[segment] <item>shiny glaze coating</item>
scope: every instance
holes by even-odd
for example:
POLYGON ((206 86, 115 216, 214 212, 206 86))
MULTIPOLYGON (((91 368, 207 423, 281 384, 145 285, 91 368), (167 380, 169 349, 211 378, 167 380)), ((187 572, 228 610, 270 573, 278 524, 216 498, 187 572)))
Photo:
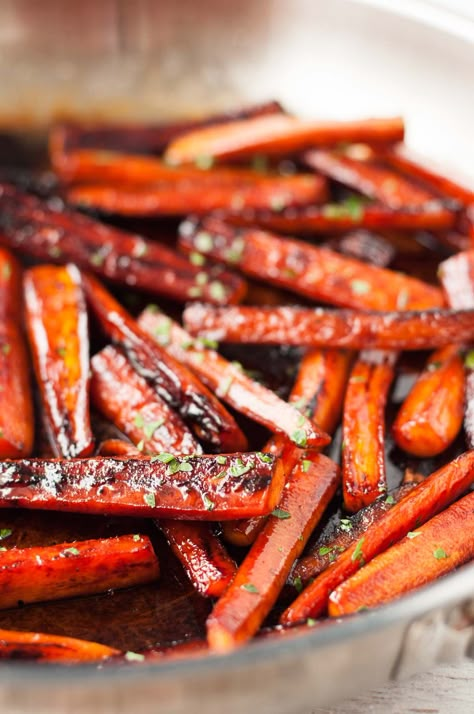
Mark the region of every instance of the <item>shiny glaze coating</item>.
POLYGON ((119 651, 111 647, 97 643, 79 639, 35 632, 13 631, 0 629, 0 659, 13 660, 32 660, 38 662, 61 662, 65 663, 98 662, 119 655, 119 651))

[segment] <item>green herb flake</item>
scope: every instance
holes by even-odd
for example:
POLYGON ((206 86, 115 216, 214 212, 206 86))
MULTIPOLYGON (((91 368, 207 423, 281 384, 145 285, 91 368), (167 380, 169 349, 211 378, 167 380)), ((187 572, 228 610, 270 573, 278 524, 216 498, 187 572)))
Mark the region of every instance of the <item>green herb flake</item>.
POLYGON ((205 231, 199 231, 195 236, 194 241, 194 245, 199 253, 206 253, 211 251, 213 247, 213 240, 211 234, 205 231))
POLYGON ((143 429, 146 439, 151 439, 157 429, 161 427, 165 422, 164 418, 157 420, 144 424, 143 429))
POLYGON ((217 390, 216 391, 217 396, 222 397, 226 396, 228 393, 233 381, 233 376, 229 376, 224 379, 223 379, 219 385, 217 390))
POLYGON ((105 260, 105 256, 99 252, 95 252, 97 253, 93 253, 90 257, 90 262, 93 266, 97 267, 101 267, 103 264, 105 260))
POLYGON ((210 349, 217 350, 219 347, 219 343, 215 340, 208 338, 204 337, 197 339, 197 342, 205 348, 210 349))
POLYGON ((256 594, 260 593, 259 592, 257 588, 254 584, 250 583, 246 583, 242 585, 241 584, 241 589, 245 590, 250 593, 256 594))
POLYGON ((359 562, 361 566, 365 564, 364 556, 362 548, 365 539, 361 538, 357 543, 353 553, 352 552, 351 560, 355 562, 359 562))
POLYGON ((137 258, 141 258, 145 256, 148 250, 148 247, 145 242, 141 240, 137 240, 135 243, 133 250, 133 257, 137 258))
POLYGON ((212 281, 209 286, 209 293, 212 299, 218 302, 223 302, 226 298, 226 291, 224 285, 219 281, 212 281))
POLYGON ((0 540, 3 540, 7 538, 12 535, 12 530, 8 528, 4 528, 0 529, 0 540))
POLYGON ((358 279, 353 279, 350 284, 352 292, 356 295, 362 295, 367 294, 370 290, 370 284, 366 281, 358 279))
POLYGON ((217 456, 216 457, 216 462, 220 465, 225 465, 227 462, 227 460, 225 456, 219 455, 217 456))
POLYGON ((5 355, 9 355, 11 351, 11 345, 8 343, 4 343, 2 346, 2 353, 5 355))
POLYGON ((350 196, 342 204, 347 213, 352 220, 356 221, 360 220, 363 216, 364 212, 364 200, 356 196, 350 196))
POLYGON ((148 493, 144 495, 143 499, 146 505, 152 508, 154 508, 156 504, 155 495, 152 493, 148 493))
POLYGON ((190 298, 197 298, 202 297, 202 288, 198 286, 192 286, 188 289, 187 293, 190 298))
POLYGON ((428 364, 426 368, 428 372, 432 372, 436 371, 443 366, 443 365, 442 361, 433 361, 428 364))
POLYGON ((251 460, 246 464, 239 458, 237 458, 228 470, 230 475, 236 477, 242 476, 250 471, 254 468, 255 464, 251 460))
POLYGON ((145 421, 144 423, 144 418, 142 414, 140 413, 139 413, 135 415, 134 420, 134 425, 138 428, 143 428, 145 421))
POLYGON ((297 425, 299 428, 303 427, 306 422, 304 415, 300 415, 298 418, 297 425))
POLYGON ((279 519, 283 520, 291 518, 291 514, 287 511, 283 509, 279 508, 275 508, 271 513, 271 515, 279 519))
POLYGON ((395 498, 390 494, 386 497, 385 502, 386 504, 390 505, 394 505, 396 502, 395 498))
POLYGON ((75 547, 69 547, 62 551, 62 555, 68 556, 71 555, 76 556, 80 554, 80 551, 75 547))
POLYGON ((258 452, 258 457, 262 462, 267 463, 272 463, 273 459, 273 455, 262 452, 258 452))
POLYGON ((195 281, 196 285, 198 285, 202 287, 207 284, 207 283, 209 279, 208 273, 204 272, 205 271, 201 271, 195 275, 195 281))
POLYGON ((245 242, 243 238, 237 236, 232 242, 230 247, 226 252, 226 258, 229 262, 234 263, 239 263, 242 259, 245 247, 245 242))
POLYGON ((57 355, 63 359, 66 356, 67 352, 66 348, 62 346, 57 348, 56 347, 56 351, 57 355))
POLYGON ((204 360, 204 352, 200 351, 202 352, 195 352, 192 357, 193 360, 199 362, 203 362, 204 360))
POLYGON ((291 402, 291 405, 296 409, 303 411, 308 407, 308 403, 307 399, 303 398, 291 402))
POLYGON ((398 294, 397 298, 396 305, 397 310, 402 310, 406 308, 408 304, 409 300, 409 293, 407 289, 402 289, 398 294))
POLYGON ((309 471, 311 464, 311 460, 307 459, 304 459, 302 462, 302 470, 305 474, 306 473, 309 471))
POLYGON ((5 262, 2 268, 2 276, 4 280, 8 280, 11 276, 12 270, 11 265, 9 262, 5 262))
POLYGON ((139 542, 141 540, 141 536, 137 534, 134 534, 133 537, 133 541, 135 542, 139 542))
POLYGON ((136 447, 139 451, 143 451, 144 447, 144 439, 141 439, 136 446, 136 447))
POLYGON ((412 532, 408 532, 406 537, 409 539, 414 539, 423 534, 419 531, 410 531, 412 532))
POLYGON ((179 462, 178 463, 178 467, 177 471, 180 472, 191 472, 193 469, 192 465, 186 461, 181 461, 179 462))
POLYGON ((467 369, 473 369, 474 371, 474 350, 470 350, 466 355, 464 364, 467 369))
POLYGON ((51 246, 48 250, 48 255, 53 259, 58 259, 62 254, 62 250, 57 246, 51 246))
POLYGON ((190 349, 195 346, 195 342, 192 338, 188 338, 182 341, 180 345, 181 348, 186 351, 190 349))
POLYGON ((366 377, 363 375, 354 375, 350 377, 349 382, 349 383, 353 384, 362 383, 366 381, 366 377))
POLYGON ((353 526, 352 521, 348 518, 341 518, 340 521, 339 526, 342 531, 349 532, 352 530, 353 526))
POLYGON ((170 318, 164 317, 162 321, 154 330, 154 334, 158 343, 162 346, 166 346, 170 343, 170 339, 171 331, 172 324, 170 318))
POLYGON ((175 460, 175 456, 172 454, 167 452, 163 452, 159 454, 152 458, 155 460, 158 460, 163 463, 167 464, 175 460))
POLYGON ((448 555, 443 548, 439 547, 433 551, 433 553, 434 557, 438 560, 443 559, 450 557, 448 555))
POLYGON ((288 204, 288 198, 284 195, 277 195, 272 196, 269 203, 271 210, 276 212, 280 212, 284 210, 288 204))
POLYGON ((214 164, 214 160, 213 156, 209 155, 196 156, 194 163, 196 167, 202 170, 208 170, 212 168, 214 164))
POLYGON ((6 547, 2 546, 0 548, 0 552, 6 552, 8 549, 6 547))
POLYGON ((192 264, 198 267, 203 267, 201 266, 205 265, 206 261, 205 257, 199 253, 195 252, 191 252, 189 256, 189 259, 192 264))
POLYGON ((306 432, 302 429, 298 429, 293 432, 291 436, 291 440, 298 446, 302 448, 306 447, 307 443, 307 437, 306 432))
POLYGON ((206 510, 210 511, 214 510, 215 506, 214 502, 206 495, 208 494, 203 494, 203 502, 205 506, 206 510))
POLYGON ((319 548, 318 553, 321 556, 328 555, 333 552, 333 548, 328 546, 323 546, 319 548))
POLYGON ((309 627, 313 627, 317 625, 317 620, 313 618, 307 618, 306 623, 307 626, 309 627))
POLYGON ((300 593, 301 593, 303 589, 303 585, 302 580, 300 576, 296 576, 293 580, 293 585, 297 592, 300 593))
POLYGON ((126 660, 131 662, 136 661, 144 661, 145 657, 143 654, 138 653, 131 651, 127 651, 124 656, 126 660))

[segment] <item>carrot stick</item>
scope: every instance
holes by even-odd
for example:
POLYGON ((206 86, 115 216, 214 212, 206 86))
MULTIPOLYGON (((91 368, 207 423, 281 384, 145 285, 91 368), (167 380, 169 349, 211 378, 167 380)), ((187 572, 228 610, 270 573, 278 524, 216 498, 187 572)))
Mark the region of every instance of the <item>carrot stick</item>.
POLYGON ((291 405, 283 401, 273 392, 248 377, 239 364, 229 362, 214 349, 217 345, 212 343, 208 346, 192 339, 189 334, 167 316, 155 309, 148 308, 141 315, 138 321, 139 326, 150 335, 162 342, 166 340, 165 347, 174 359, 190 368, 203 383, 225 402, 247 416, 262 424, 274 432, 282 432, 297 445, 303 447, 316 447, 328 444, 330 440, 329 436, 291 405))
POLYGON ((9 660, 26 660, 73 663, 78 662, 96 662, 120 655, 120 651, 110 647, 94 642, 67 637, 34 632, 12 631, 1 629, 0 634, 0 659, 9 660))
POLYGON ((468 343, 474 340, 474 309, 461 311, 444 309, 420 311, 382 313, 302 308, 296 307, 266 308, 246 307, 214 308, 198 304, 187 307, 184 313, 185 328, 192 334, 223 342, 259 344, 282 344, 318 347, 355 349, 408 350, 433 349, 455 342, 468 343))
POLYGON ((221 159, 249 157, 256 153, 284 155, 294 153, 313 146, 329 146, 344 142, 362 142, 378 144, 388 144, 403 140, 404 126, 401 117, 342 122, 332 121, 306 121, 283 115, 275 115, 248 119, 195 130, 175 139, 168 147, 165 153, 165 160, 171 164, 191 163, 201 156, 210 156, 221 159))
POLYGON ((141 453, 133 444, 118 438, 109 438, 111 439, 106 439, 100 443, 97 452, 98 456, 128 456, 132 458, 140 458, 141 453))
POLYGON ((247 443, 245 437, 231 416, 212 393, 185 367, 181 365, 141 329, 127 312, 98 281, 90 276, 84 276, 84 284, 88 300, 103 330, 115 344, 123 349, 138 373, 142 375, 164 401, 180 415, 185 423, 189 423, 198 437, 211 444, 215 448, 232 451, 247 449, 247 443))
POLYGON ((443 294, 438 288, 406 275, 343 256, 326 248, 312 246, 305 242, 286 238, 257 229, 239 230, 218 219, 204 219, 203 224, 192 224, 189 220, 181 226, 180 247, 187 252, 200 251, 208 257, 237 267, 248 276, 271 283, 316 301, 322 301, 339 306, 357 309, 392 310, 403 309, 423 309, 443 306, 443 294))
POLYGON ((460 500, 416 530, 407 534, 405 538, 377 557, 334 590, 329 597, 329 616, 337 617, 355 612, 362 608, 371 608, 393 600, 404 593, 420 587, 446 574, 474 557, 474 540, 472 536, 474 525, 474 492, 460 500))
POLYGON ((40 389, 42 405, 48 436, 55 454, 69 458, 88 455, 93 451, 94 445, 89 416, 89 342, 87 314, 80 273, 74 265, 63 267, 44 265, 31 268, 25 273, 24 282, 27 329, 37 381, 40 389))
POLYGON ((294 561, 299 555, 337 488, 339 480, 339 469, 333 462, 319 454, 313 454, 310 467, 306 470, 301 467, 293 471, 284 491, 279 507, 266 523, 240 567, 230 587, 216 605, 207 622, 208 641, 211 650, 221 652, 230 651, 253 636, 274 604, 294 561))
POLYGON ((245 285, 242 279, 219 268, 208 269, 204 266, 196 266, 175 251, 156 242, 103 224, 57 203, 42 201, 7 184, 0 184, 0 243, 19 252, 47 262, 64 263, 70 262, 118 284, 161 295, 183 302, 198 297, 212 303, 240 302, 245 293, 245 285))
POLYGON ((450 345, 440 349, 431 355, 424 369, 400 409, 392 427, 394 439, 398 446, 409 453, 422 458, 427 458, 440 454, 454 441, 462 426, 464 413, 465 381, 465 372, 458 346, 450 345))
POLYGON ((34 429, 33 403, 29 375, 28 358, 25 341, 20 326, 20 316, 22 312, 22 286, 21 267, 15 258, 4 249, 0 249, 0 410, 0 458, 19 458, 30 455, 33 447, 34 429))
POLYGON ((0 507, 23 507, 33 509, 100 514, 193 520, 221 520, 266 515, 277 505, 283 486, 283 470, 279 460, 271 455, 258 452, 214 456, 176 457, 165 452, 156 456, 137 459, 123 458, 99 458, 68 460, 36 459, 0 462, 0 507))
POLYGON ((373 502, 387 487, 385 465, 385 411, 388 393, 394 377, 394 368, 397 357, 396 353, 386 352, 362 352, 352 370, 349 380, 344 403, 343 420, 343 440, 342 463, 344 508, 350 512, 355 512, 373 502))
POLYGON ((304 621, 309 617, 316 617, 326 610, 329 595, 337 586, 356 572, 362 564, 367 563, 374 557, 405 536, 409 531, 430 519, 459 497, 474 482, 474 451, 464 453, 417 485, 377 521, 367 529, 363 537, 338 556, 336 560, 307 587, 282 615, 280 619, 280 624, 291 625, 304 621))

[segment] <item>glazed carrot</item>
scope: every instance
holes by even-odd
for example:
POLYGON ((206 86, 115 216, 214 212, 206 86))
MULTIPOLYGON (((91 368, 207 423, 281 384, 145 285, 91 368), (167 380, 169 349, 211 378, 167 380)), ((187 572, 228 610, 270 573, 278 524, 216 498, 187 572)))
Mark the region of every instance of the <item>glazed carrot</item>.
POLYGON ((450 310, 446 309, 387 313, 302 308, 296 307, 266 308, 245 307, 215 308, 198 304, 187 307, 184 313, 185 328, 192 334, 224 342, 260 344, 280 344, 353 349, 410 350, 432 349, 458 341, 466 344, 474 340, 474 310, 450 310))
POLYGON ((279 460, 270 455, 257 452, 215 456, 177 457, 165 452, 156 456, 137 459, 123 458, 99 458, 68 460, 30 459, 0 462, 0 507, 22 507, 33 509, 100 514, 193 520, 221 520, 266 515, 277 505, 283 486, 283 470, 279 460))
POLYGON ((266 523, 240 567, 230 587, 216 605, 207 622, 208 641, 211 650, 221 652, 230 651, 253 636, 274 604, 294 561, 300 554, 311 533, 323 514, 339 483, 339 469, 333 462, 319 454, 312 454, 309 469, 298 468, 293 471, 284 491, 278 508, 266 523))
POLYGON ((316 247, 305 242, 286 238, 257 229, 239 230, 218 219, 210 218, 197 225, 187 220, 181 227, 180 247, 187 252, 198 251, 210 258, 236 266, 247 275, 284 288, 313 300, 356 309, 392 310, 405 309, 423 309, 443 306, 443 295, 439 289, 412 277, 346 257, 326 248, 316 247))
POLYGON ((167 404, 160 399, 144 378, 135 371, 122 350, 108 346, 91 358, 91 398, 96 408, 102 413, 136 444, 140 444, 140 450, 145 454, 153 454, 164 450, 179 454, 201 453, 201 448, 180 418, 167 404))
POLYGON ((31 268, 25 273, 24 282, 26 323, 37 381, 40 389, 42 406, 48 436, 55 454, 66 458, 90 455, 93 450, 94 444, 89 415, 89 342, 87 314, 80 273, 74 265, 62 267, 44 265, 31 268))
POLYGON ((15 258, 4 249, 0 249, 0 454, 0 458, 18 458, 30 455, 33 447, 34 429, 33 401, 30 383, 27 351, 24 337, 21 330, 22 298, 22 284, 21 267, 15 258))
POLYGON ((313 146, 329 146, 344 142, 362 142, 378 144, 388 144, 403 140, 404 132, 404 124, 400 117, 341 122, 333 121, 307 121, 280 114, 272 116, 260 117, 198 129, 185 134, 171 142, 165 153, 165 159, 171 164, 191 163, 201 156, 209 156, 221 159, 248 157, 260 153, 274 155, 283 155, 298 152, 313 146))
POLYGON ((167 662, 171 660, 186 658, 201 658, 203 654, 207 654, 209 649, 206 639, 197 639, 195 640, 188 640, 170 645, 162 646, 157 646, 141 650, 140 654, 146 662, 151 662, 162 661, 167 662))
POLYGON ((0 184, 0 243, 19 252, 47 262, 60 263, 72 262, 82 269, 86 269, 120 285, 129 286, 155 294, 163 295, 182 302, 199 297, 211 303, 239 302, 245 294, 245 285, 242 279, 219 268, 211 269, 194 265, 175 251, 156 242, 106 225, 65 207, 61 202, 47 202, 25 193, 8 184, 0 184))
POLYGON ((335 617, 352 613, 362 608, 371 608, 390 601, 406 592, 416 589, 446 574, 474 557, 474 539, 472 535, 474 524, 474 492, 460 500, 416 530, 407 534, 405 538, 377 557, 334 590, 329 597, 329 615, 335 617))
POLYGON ((20 603, 31 603, 87 595, 152 582, 159 577, 159 564, 148 536, 136 535, 127 535, 113 538, 106 538, 39 547, 8 549, 0 554, 0 608, 16 607, 20 603))
POLYGON ((247 376, 240 365, 228 361, 215 350, 216 344, 196 341, 174 321, 156 309, 149 308, 143 312, 138 321, 139 326, 150 335, 155 337, 178 362, 187 366, 201 379, 203 383, 225 402, 247 416, 262 424, 272 431, 283 433, 297 445, 303 447, 314 447, 323 446, 329 443, 330 437, 294 407, 282 400, 273 392, 247 376))
POLYGON ((377 521, 368 528, 363 537, 337 557, 335 561, 310 584, 282 615, 280 619, 281 624, 290 625, 304 621, 309 617, 316 617, 325 611, 330 593, 344 581, 356 572, 363 563, 367 563, 377 555, 402 538, 415 527, 425 522, 445 508, 467 490, 474 480, 474 451, 463 453, 456 459, 432 474, 424 481, 417 485, 377 521))
POLYGON ((34 632, 12 631, 1 629, 0 634, 0 659, 13 660, 33 660, 38 662, 47 661, 71 663, 82 662, 93 662, 102 661, 112 657, 120 655, 120 651, 110 647, 94 642, 67 637, 34 632))
POLYGON ((141 453, 133 444, 118 438, 109 438, 111 439, 106 439, 100 443, 97 452, 98 456, 128 456, 134 458, 140 458, 141 453))
POLYGON ((400 409, 392 427, 394 439, 398 446, 405 451, 418 457, 431 457, 441 453, 454 441, 462 426, 464 413, 465 385, 465 374, 463 360, 459 352, 459 347, 451 345, 440 349, 431 355, 424 369, 400 409))
POLYGON ((387 488, 385 465, 385 411, 388 395, 394 376, 394 369, 397 356, 395 352, 361 352, 351 372, 345 397, 342 428, 343 433, 342 472, 344 506, 346 510, 353 513, 370 504, 387 488))
POLYGON ((342 236, 337 236, 324 243, 323 246, 340 253, 346 256, 372 264, 381 268, 387 267, 392 261, 395 256, 396 250, 392 243, 383 237, 371 232, 364 230, 357 230, 342 236))
POLYGON ((439 264, 438 274, 450 306, 455 309, 461 310, 474 308, 474 250, 457 253, 439 264))
POLYGON ((146 380, 166 403, 180 415, 185 423, 189 423, 198 437, 218 448, 230 451, 245 450, 247 446, 245 437, 233 419, 216 398, 186 367, 182 366, 137 325, 135 321, 127 312, 98 281, 90 276, 84 276, 84 284, 87 297, 96 316, 103 330, 114 343, 123 349, 134 367, 146 380))

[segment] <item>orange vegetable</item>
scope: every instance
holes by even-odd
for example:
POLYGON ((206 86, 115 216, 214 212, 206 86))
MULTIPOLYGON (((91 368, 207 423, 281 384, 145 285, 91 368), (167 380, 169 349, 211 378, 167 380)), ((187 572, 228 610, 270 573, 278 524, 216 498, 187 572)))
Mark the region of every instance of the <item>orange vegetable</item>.
POLYGON ((99 444, 98 455, 105 456, 129 456, 135 458, 141 457, 141 453, 133 444, 118 438, 109 438, 111 439, 106 439, 99 444))
POLYGON ((119 650, 98 643, 61 636, 34 632, 10 631, 1 629, 0 634, 0 659, 15 660, 26 660, 73 663, 80 662, 92 662, 101 661, 120 654, 119 650))

